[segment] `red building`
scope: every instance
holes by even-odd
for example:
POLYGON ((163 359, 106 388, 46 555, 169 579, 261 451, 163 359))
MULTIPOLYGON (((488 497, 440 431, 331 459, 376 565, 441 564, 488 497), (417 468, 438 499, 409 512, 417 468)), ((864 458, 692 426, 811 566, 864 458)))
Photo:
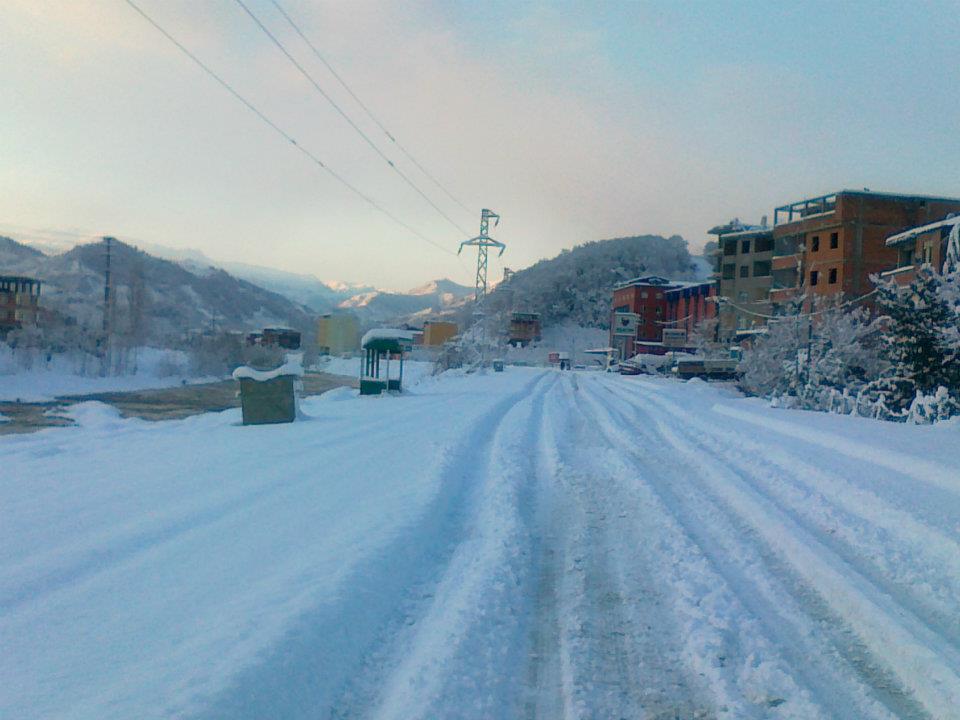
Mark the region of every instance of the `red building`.
POLYGON ((7 332, 21 328, 26 325, 36 324, 40 313, 39 302, 41 282, 33 278, 18 276, 0 276, 0 337, 4 337, 7 332))
POLYGON ((669 350, 662 344, 663 328, 673 328, 686 330, 688 334, 703 320, 714 317, 716 313, 716 304, 707 299, 716 296, 716 285, 712 282, 687 282, 673 281, 657 276, 638 277, 614 288, 612 306, 610 346, 618 349, 621 358, 628 358, 638 353, 663 354, 669 350))

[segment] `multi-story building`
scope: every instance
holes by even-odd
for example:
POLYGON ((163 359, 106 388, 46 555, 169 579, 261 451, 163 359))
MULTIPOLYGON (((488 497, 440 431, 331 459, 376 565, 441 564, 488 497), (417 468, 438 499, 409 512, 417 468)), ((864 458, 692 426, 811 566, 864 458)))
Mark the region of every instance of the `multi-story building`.
POLYGON ((39 299, 41 288, 41 282, 33 278, 18 276, 0 276, 0 336, 5 336, 9 331, 21 328, 26 325, 36 324, 39 313, 39 299))
POLYGON ((319 354, 334 355, 342 355, 346 353, 353 353, 359 349, 360 334, 358 321, 354 315, 348 313, 324 314, 318 319, 317 332, 317 341, 319 354))
POLYGON ((774 311, 782 310, 784 304, 800 296, 819 296, 839 294, 852 298, 864 296, 874 288, 869 276, 896 267, 899 259, 897 248, 887 244, 887 238, 906 229, 943 219, 951 212, 960 211, 960 199, 847 190, 799 201, 776 208, 774 213, 772 274, 773 280, 770 296, 774 311))
POLYGON ((638 353, 661 354, 667 351, 662 342, 664 328, 684 329, 689 333, 703 320, 714 316, 716 304, 707 299, 716 295, 716 285, 712 282, 679 282, 656 276, 645 276, 619 284, 614 289, 612 302, 610 346, 618 350, 620 358, 629 358, 638 353))
POLYGON ((728 301, 720 305, 718 336, 725 340, 733 339, 738 333, 755 329, 765 323, 764 316, 770 314, 770 291, 772 282, 773 230, 764 219, 761 225, 746 225, 735 219, 724 225, 712 228, 709 233, 717 236, 718 247, 716 251, 716 273, 718 295, 728 301))
POLYGON ((665 292, 666 308, 665 327, 685 331, 689 339, 699 324, 705 320, 716 316, 717 306, 715 300, 717 293, 717 285, 711 281, 703 282, 685 282, 677 283, 677 287, 669 289, 665 292))
POLYGON ((509 328, 509 344, 525 347, 531 342, 538 342, 542 339, 541 330, 541 323, 539 313, 512 312, 509 328))
POLYGON ((882 274, 888 277, 893 277, 900 283, 909 283, 915 276, 915 270, 924 264, 929 264, 938 272, 942 272, 947 255, 951 236, 956 244, 954 253, 960 253, 960 214, 952 214, 945 219, 923 225, 892 235, 886 239, 887 246, 896 249, 898 253, 897 267, 882 274))

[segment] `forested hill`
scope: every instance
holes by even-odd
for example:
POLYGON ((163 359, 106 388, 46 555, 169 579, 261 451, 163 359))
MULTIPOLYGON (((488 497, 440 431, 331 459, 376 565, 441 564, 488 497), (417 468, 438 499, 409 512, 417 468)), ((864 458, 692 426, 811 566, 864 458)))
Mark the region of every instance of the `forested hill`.
POLYGON ((698 267, 688 251, 686 240, 676 235, 668 238, 652 235, 643 235, 588 242, 516 273, 498 286, 487 298, 487 313, 518 311, 540 313, 544 326, 568 320, 585 327, 607 327, 609 320, 610 300, 613 287, 620 282, 642 275, 658 275, 673 279, 692 279, 698 276, 698 267))

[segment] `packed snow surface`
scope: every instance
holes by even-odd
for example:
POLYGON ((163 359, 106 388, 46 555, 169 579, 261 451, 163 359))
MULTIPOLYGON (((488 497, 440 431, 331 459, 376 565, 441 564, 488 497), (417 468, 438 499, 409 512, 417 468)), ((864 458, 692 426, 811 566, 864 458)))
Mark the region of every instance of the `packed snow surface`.
POLYGON ((426 378, 402 396, 364 398, 342 388, 302 403, 308 420, 280 426, 240 426, 238 410, 157 423, 122 418, 108 406, 87 402, 71 409, 78 426, 0 439, 0 717, 9 718, 783 718, 956 718, 960 700, 960 470, 957 424, 920 427, 772 408, 705 383, 508 367, 505 372, 426 378))

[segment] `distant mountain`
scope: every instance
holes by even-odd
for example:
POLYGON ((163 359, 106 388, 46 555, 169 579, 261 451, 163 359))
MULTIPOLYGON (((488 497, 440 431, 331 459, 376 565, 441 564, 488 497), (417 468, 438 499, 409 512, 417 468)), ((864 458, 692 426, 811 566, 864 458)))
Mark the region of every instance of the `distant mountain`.
POLYGON ((446 315, 463 306, 467 299, 473 295, 473 290, 447 279, 441 279, 429 283, 405 293, 393 293, 382 291, 374 291, 357 294, 338 304, 339 309, 348 309, 356 313, 364 324, 391 322, 409 322, 416 323, 434 316, 446 315))
POLYGON ((508 313, 512 311, 538 312, 544 326, 568 321, 584 327, 606 327, 609 322, 610 304, 613 288, 616 284, 641 275, 658 275, 673 279, 699 280, 705 270, 704 263, 693 258, 688 251, 686 241, 679 236, 665 237, 646 235, 619 238, 590 242, 565 251, 551 259, 542 260, 530 267, 513 274, 494 289, 487 297, 486 313, 508 313))
MULTIPOLYGON (((190 331, 213 328, 246 331, 272 325, 284 325, 308 331, 312 326, 312 314, 308 309, 282 296, 209 265, 205 273, 197 274, 172 261, 158 258, 122 242, 114 241, 111 248, 111 270, 118 326, 127 319, 137 317, 138 333, 146 340, 152 342, 171 341, 190 331)), ((8 238, 0 238, 0 272, 30 275, 43 281, 41 300, 43 306, 83 325, 98 326, 102 317, 104 275, 106 263, 106 243, 102 241, 77 246, 62 254, 49 256, 8 238)))
MULTIPOLYGON (((198 278, 208 280, 223 272, 281 296, 295 304, 319 314, 343 310, 353 311, 364 325, 415 322, 436 315, 448 314, 461 305, 474 291, 447 279, 435 280, 405 293, 384 291, 368 284, 319 279, 315 275, 295 273, 246 263, 214 261, 200 250, 137 242, 137 246, 155 258, 176 264, 198 278)), ((63 255, 67 246, 57 246, 57 251, 63 255)), ((36 241, 30 240, 29 244, 36 248, 36 241)))

